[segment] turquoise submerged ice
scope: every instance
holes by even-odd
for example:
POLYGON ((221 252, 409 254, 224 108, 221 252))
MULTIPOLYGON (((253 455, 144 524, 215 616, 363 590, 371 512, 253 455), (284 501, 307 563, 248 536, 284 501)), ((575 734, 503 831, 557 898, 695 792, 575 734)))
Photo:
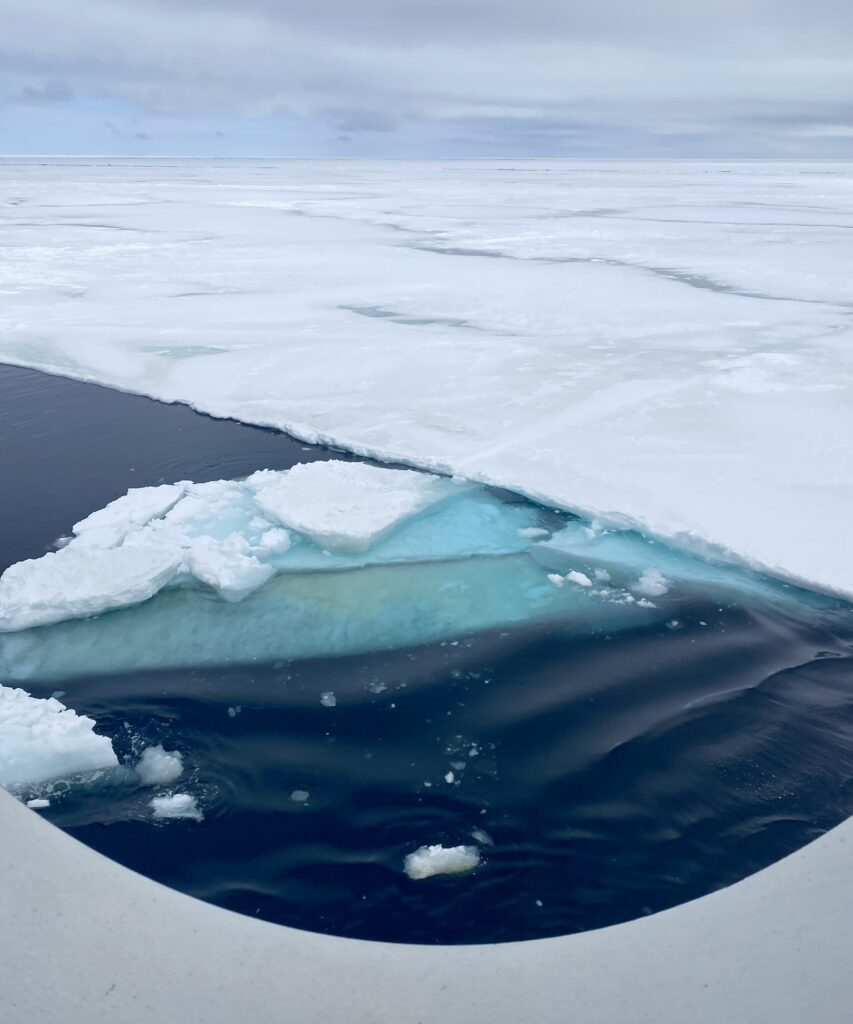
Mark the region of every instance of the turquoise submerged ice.
POLYGON ((784 589, 760 577, 692 558, 628 532, 614 532, 549 512, 525 501, 510 501, 479 486, 418 472, 333 461, 300 465, 283 472, 261 471, 244 481, 188 482, 134 490, 75 525, 73 538, 57 552, 10 567, 0 580, 0 679, 67 678, 83 674, 290 659, 370 651, 432 642, 480 630, 531 621, 557 620, 576 631, 627 629, 670 617, 677 596, 687 590, 749 592, 751 599, 785 600, 784 589))

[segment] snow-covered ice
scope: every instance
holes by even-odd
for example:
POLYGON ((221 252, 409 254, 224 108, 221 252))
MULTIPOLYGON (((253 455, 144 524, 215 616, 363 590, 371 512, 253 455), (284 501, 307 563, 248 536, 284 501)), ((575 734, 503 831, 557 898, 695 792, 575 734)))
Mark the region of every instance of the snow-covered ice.
POLYGON ((454 847, 445 847, 440 844, 422 846, 405 857, 404 868, 407 875, 414 880, 421 880, 437 875, 449 875, 466 873, 477 867, 480 862, 480 855, 477 846, 462 845, 454 847))
POLYGON ((13 787, 117 767, 118 761, 109 738, 94 733, 95 722, 89 717, 77 714, 54 698, 35 698, 21 689, 0 685, 0 786, 13 787))
POLYGON ((194 796, 183 793, 176 793, 151 798, 150 804, 152 808, 154 817, 160 819, 191 819, 197 821, 203 820, 203 814, 194 796))
POLYGON ((271 519, 304 535, 324 549, 351 553, 364 552, 402 522, 441 501, 459 494, 461 485, 445 479, 411 471, 380 468, 361 463, 318 462, 295 466, 286 473, 267 471, 254 474, 246 483, 255 491, 255 503, 271 519))
POLYGON ((167 785, 177 780, 183 772, 183 762, 182 755, 177 751, 166 751, 162 745, 146 747, 134 769, 142 785, 147 786, 167 785))
POLYGON ((492 161, 480 163, 228 161, 40 161, 0 161, 0 187, 17 201, 0 207, 2 314, 0 359, 191 404, 212 414, 286 428, 300 437, 505 486, 600 519, 606 526, 631 525, 691 549, 709 549, 829 589, 853 594, 853 548, 848 541, 853 472, 853 306, 849 285, 853 245, 853 171, 845 164, 492 161))

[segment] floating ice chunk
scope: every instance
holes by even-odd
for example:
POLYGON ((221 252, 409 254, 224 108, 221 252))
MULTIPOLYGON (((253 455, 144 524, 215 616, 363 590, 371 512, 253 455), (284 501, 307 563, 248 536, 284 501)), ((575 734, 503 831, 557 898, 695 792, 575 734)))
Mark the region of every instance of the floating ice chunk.
POLYGON ((196 798, 188 794, 178 793, 155 797, 150 802, 155 819, 180 819, 185 818, 199 821, 203 820, 203 814, 198 806, 196 798))
POLYGON ((657 568, 649 568, 644 571, 632 588, 635 592, 643 594, 649 597, 659 597, 665 595, 669 590, 669 585, 667 580, 657 568))
POLYGON ((452 771, 448 771, 444 777, 446 784, 452 785, 455 781, 455 773, 452 771))
POLYGON ((67 708, 54 698, 41 699, 33 697, 21 689, 0 686, 0 786, 23 785, 100 769, 115 767, 119 764, 109 738, 94 733, 94 721, 67 708))
POLYGON ((165 751, 162 745, 158 745, 146 748, 136 766, 135 771, 142 785, 149 786, 166 785, 178 779, 183 771, 182 755, 176 751, 165 751))
POLYGON ((248 478, 247 485, 255 491, 255 503, 270 517, 285 526, 307 535, 319 546, 331 551, 356 552, 365 551, 401 522, 460 492, 465 485, 458 482, 409 470, 380 468, 360 463, 328 461, 297 465, 283 473, 259 472, 248 478))
POLYGON ((563 587, 565 583, 565 579, 560 573, 548 573, 547 578, 552 585, 559 589, 563 587))
POLYGON ((87 617, 110 609, 142 602, 155 594, 174 577, 181 564, 180 554, 172 550, 155 547, 92 549, 71 546, 38 558, 17 563, 7 568, 0 579, 0 630, 19 630, 61 621, 68 618, 87 617))
POLYGON ((45 798, 34 798, 26 801, 26 806, 31 809, 37 810, 44 809, 50 806, 50 800, 45 798))
POLYGON ((538 527, 523 527, 516 530, 516 532, 519 537, 525 539, 538 539, 549 535, 550 531, 544 528, 538 527))
POLYGON ((334 708, 338 702, 334 692, 329 691, 321 694, 320 702, 323 707, 334 708))
POLYGON ((586 587, 592 586, 592 582, 586 574, 572 569, 565 577, 566 581, 573 583, 579 586, 586 587))
POLYGON ((276 554, 282 554, 289 550, 291 543, 291 537, 287 530, 280 528, 273 528, 265 531, 260 539, 260 546, 269 552, 276 554))
POLYGON ((302 789, 296 789, 291 792, 290 797, 291 801, 298 803, 306 803, 309 799, 310 795, 309 791, 302 789))
POLYGON ((461 874, 472 870, 480 864, 480 855, 477 847, 464 845, 446 848, 439 844, 421 847, 406 856, 404 863, 405 872, 412 880, 421 880, 438 874, 461 874))
POLYGON ((274 567, 262 563, 249 552, 249 545, 245 537, 238 533, 233 533, 221 542, 207 536, 192 540, 186 563, 189 572, 198 580, 209 585, 225 600, 233 602, 240 601, 264 584, 275 572, 274 567))
POLYGON ((597 568, 594 572, 595 579, 601 582, 610 582, 612 577, 609 571, 601 568, 597 568))

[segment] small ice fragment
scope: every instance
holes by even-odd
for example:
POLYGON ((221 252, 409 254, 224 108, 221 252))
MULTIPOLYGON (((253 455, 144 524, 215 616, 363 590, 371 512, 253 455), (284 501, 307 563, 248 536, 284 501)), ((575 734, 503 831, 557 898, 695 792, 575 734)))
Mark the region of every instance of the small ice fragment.
POLYGON ((290 798, 293 802, 300 803, 306 803, 309 799, 310 794, 307 790, 301 789, 295 789, 290 793, 290 798))
POLYGON ((632 588, 635 592, 643 594, 648 597, 659 597, 664 595, 668 592, 669 588, 668 582, 658 569, 654 568, 647 568, 642 574, 632 588))
POLYGON ((227 713, 229 717, 234 718, 242 711, 242 707, 238 705, 236 706, 228 706, 227 713))
POLYGON ((649 608, 654 608, 657 606, 655 604, 646 598, 641 598, 636 602, 638 607, 649 608))
POLYGON ((321 705, 328 708, 336 707, 337 701, 336 695, 332 691, 322 692, 320 699, 321 705))
POLYGON ((539 527, 525 527, 517 529, 516 533, 520 538, 529 539, 533 539, 547 536, 551 533, 549 530, 539 527))
POLYGON ((480 862, 479 850, 473 846, 461 846, 445 848, 440 844, 421 847, 406 856, 404 863, 405 872, 412 880, 421 880, 438 874, 461 874, 476 868, 480 862))
POLYGON ((586 574, 578 571, 572 570, 565 577, 566 581, 570 582, 583 587, 590 587, 593 583, 586 574))
POLYGON ((142 785, 147 786, 167 785, 179 778, 183 771, 182 755, 176 751, 165 751, 162 745, 146 747, 135 769, 136 773, 142 785))
POLYGON ((166 819, 174 819, 187 818, 199 821, 203 820, 203 815, 197 804, 196 798, 188 794, 179 793, 164 796, 154 797, 150 802, 155 818, 166 819))
POLYGON ((466 762, 457 760, 450 763, 450 767, 456 771, 463 771, 466 766, 466 762))
POLYGON ((66 691, 62 690, 57 690, 52 692, 51 697, 59 701, 65 695, 66 691))
POLYGON ((547 578, 555 587, 559 589, 563 587, 565 582, 564 577, 557 573, 548 573, 547 578))
POLYGON ((474 828, 471 832, 471 836, 481 844, 492 846, 494 845, 494 841, 490 835, 482 829, 474 828))
POLYGON ((544 906, 543 901, 540 899, 536 899, 535 902, 536 906, 540 908, 544 906))
POLYGON ((606 569, 597 568, 594 572, 595 578, 600 581, 605 582, 611 581, 611 575, 606 569))
POLYGON ((29 808, 37 810, 46 808, 50 806, 50 800, 43 798, 35 798, 27 801, 26 806, 29 808))
POLYGON ((448 771, 444 777, 446 784, 453 784, 455 780, 455 775, 453 771, 448 771))
POLYGON ((290 535, 287 530, 280 528, 267 529, 262 535, 260 539, 260 546, 271 553, 280 554, 288 551, 291 546, 291 540, 290 535))

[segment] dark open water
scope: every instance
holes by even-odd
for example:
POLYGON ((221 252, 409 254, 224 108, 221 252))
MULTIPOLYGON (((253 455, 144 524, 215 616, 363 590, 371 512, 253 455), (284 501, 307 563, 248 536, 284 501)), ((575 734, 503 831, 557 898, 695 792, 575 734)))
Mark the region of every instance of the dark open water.
MULTIPOLYGON (((676 628, 662 625, 581 639, 557 624, 491 632, 425 648, 234 669, 149 673, 63 682, 65 704, 94 717, 123 757, 159 741, 183 752, 188 770, 178 787, 199 797, 205 820, 154 824, 141 811, 151 793, 127 786, 76 788, 54 798, 46 816, 90 846, 167 884, 234 910, 313 930, 403 942, 482 942, 546 936, 594 928, 652 913, 733 883, 810 841, 853 812, 853 620, 846 605, 802 617, 693 598, 683 599, 676 628), (413 882, 401 870, 404 855, 423 843, 479 842, 485 861, 474 874, 413 882), (322 707, 319 694, 333 690, 338 706, 322 707), (310 793, 306 804, 290 799, 296 789, 310 793)), ((0 566, 40 554, 75 521, 135 485, 232 476, 341 454, 305 446, 283 435, 22 369, 0 367, 0 566)), ((58 684, 26 684, 33 694, 49 695, 58 684)))

